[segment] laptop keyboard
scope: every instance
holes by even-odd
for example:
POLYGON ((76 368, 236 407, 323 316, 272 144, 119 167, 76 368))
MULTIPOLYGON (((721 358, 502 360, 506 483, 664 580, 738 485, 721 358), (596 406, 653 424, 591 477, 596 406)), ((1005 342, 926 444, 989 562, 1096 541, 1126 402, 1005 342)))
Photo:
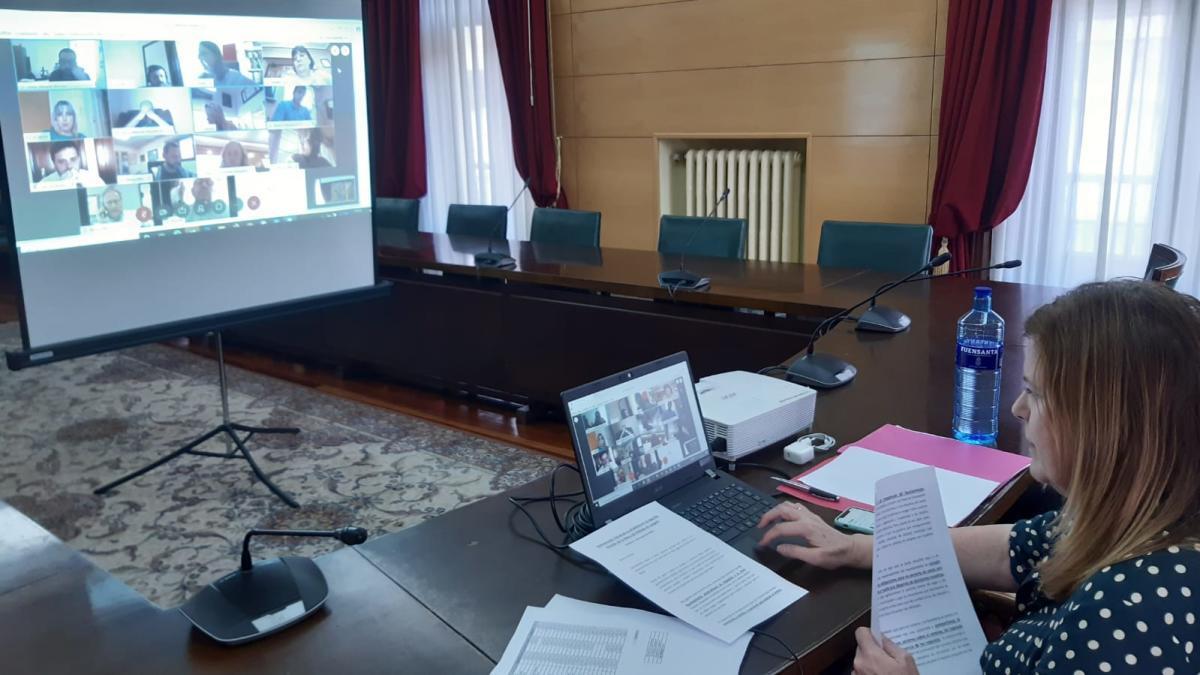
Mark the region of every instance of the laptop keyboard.
POLYGON ((680 510, 680 515, 723 540, 728 541, 755 527, 762 515, 772 508, 775 504, 771 499, 737 484, 730 484, 699 501, 680 510))

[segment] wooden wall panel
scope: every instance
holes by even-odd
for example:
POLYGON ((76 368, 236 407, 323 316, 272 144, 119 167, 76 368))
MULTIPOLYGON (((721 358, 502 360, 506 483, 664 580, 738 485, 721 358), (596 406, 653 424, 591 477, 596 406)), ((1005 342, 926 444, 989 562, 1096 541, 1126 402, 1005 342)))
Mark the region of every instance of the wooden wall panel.
POLYGON ((563 136, 563 179, 573 207, 601 211, 603 245, 654 249, 659 213, 655 135, 809 134, 805 212, 804 259, 815 260, 821 221, 834 218, 923 222, 927 214, 934 172, 948 0, 556 0, 552 2, 558 135, 563 136))
POLYGON ((574 91, 574 79, 569 77, 555 78, 555 115, 557 134, 561 136, 575 136, 576 105, 574 91))
POLYGON ((733 70, 702 70, 574 78, 574 93, 577 109, 576 134, 587 137, 628 137, 677 132, 716 133, 773 132, 805 132, 817 135, 929 135, 933 56, 928 57, 756 67, 733 70))
POLYGON ((602 211, 602 246, 653 250, 657 243, 658 207, 656 185, 656 150, 654 140, 649 138, 627 139, 580 138, 577 143, 578 165, 576 171, 579 197, 577 202, 572 202, 578 209, 602 211))
POLYGON ((932 209, 932 194, 937 167, 938 147, 939 137, 935 135, 930 138, 929 163, 927 182, 927 196, 925 212, 927 216, 932 209))
POLYGON ((940 106, 944 76, 945 59, 944 55, 938 55, 933 60, 933 74, 932 107, 930 121, 930 134, 935 135, 939 133, 940 106))
POLYGON ((929 136, 909 136, 905 137, 818 137, 811 139, 808 155, 809 166, 820 168, 809 173, 808 185, 809 189, 804 254, 805 261, 815 262, 821 222, 827 219, 920 223, 925 221, 929 151, 929 136))
POLYGON ((615 9, 634 8, 649 5, 694 2, 698 0, 571 0, 572 10, 576 13, 615 9))
POLYGON ((687 2, 646 6, 624 11, 592 12, 573 15, 577 74, 586 75, 802 63, 824 61, 877 59, 927 55, 934 41, 935 5, 929 0, 740 0, 696 0, 687 2))
POLYGON ((578 175, 578 149, 579 139, 566 137, 562 139, 561 148, 561 179, 563 188, 567 195, 569 204, 573 208, 579 208, 580 198, 578 175))
POLYGON ((551 17, 552 61, 553 72, 555 77, 566 77, 574 74, 571 19, 570 15, 560 15, 551 17))
POLYGON ((945 55, 948 11, 949 9, 949 0, 937 0, 935 38, 935 47, 934 54, 945 55))

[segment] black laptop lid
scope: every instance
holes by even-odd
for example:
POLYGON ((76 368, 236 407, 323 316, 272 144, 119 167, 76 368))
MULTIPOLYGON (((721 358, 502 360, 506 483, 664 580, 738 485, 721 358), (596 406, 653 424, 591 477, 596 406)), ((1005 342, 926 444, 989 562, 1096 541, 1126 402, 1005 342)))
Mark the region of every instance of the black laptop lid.
POLYGON ((577 460, 593 519, 598 527, 658 498, 699 477, 715 466, 705 435, 691 371, 685 352, 680 352, 567 391, 562 394, 577 460))

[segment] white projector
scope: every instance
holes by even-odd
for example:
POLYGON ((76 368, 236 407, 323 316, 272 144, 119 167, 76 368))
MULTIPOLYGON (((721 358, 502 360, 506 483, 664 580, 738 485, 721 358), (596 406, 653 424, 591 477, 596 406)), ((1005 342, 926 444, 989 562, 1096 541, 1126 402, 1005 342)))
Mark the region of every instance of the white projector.
POLYGON ((817 392, 813 389, 780 379, 743 371, 732 371, 703 378, 696 385, 706 435, 710 443, 719 438, 725 439, 725 450, 713 454, 727 460, 733 460, 799 433, 813 424, 817 392))

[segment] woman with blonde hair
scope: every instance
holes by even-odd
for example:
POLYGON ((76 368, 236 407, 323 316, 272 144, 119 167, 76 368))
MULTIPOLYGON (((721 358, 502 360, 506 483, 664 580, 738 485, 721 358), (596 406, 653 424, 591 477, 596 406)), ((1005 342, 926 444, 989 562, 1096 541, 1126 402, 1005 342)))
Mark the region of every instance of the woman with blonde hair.
MULTIPOLYGON (((950 531, 966 583, 970 588, 1016 592, 1017 621, 980 656, 984 673, 1200 673, 1200 606, 1192 594, 1200 589, 1200 401, 1200 301, 1164 287, 1136 281, 1116 281, 1083 285, 1036 311, 1026 322, 1025 388, 1011 409, 1023 423, 1032 461, 1030 475, 1065 495, 1063 509, 1014 524, 955 528, 950 531)), ((762 519, 764 546, 781 537, 802 536, 810 546, 778 545, 779 553, 824 568, 871 567, 872 537, 839 533, 805 508, 793 504, 776 507, 762 519)), ((865 628, 858 630, 854 670, 860 675, 918 673, 911 655, 887 639, 880 646, 865 628)))
POLYGON ((221 168, 243 167, 248 165, 247 155, 243 145, 239 142, 235 140, 230 140, 224 147, 221 154, 222 161, 221 168))

